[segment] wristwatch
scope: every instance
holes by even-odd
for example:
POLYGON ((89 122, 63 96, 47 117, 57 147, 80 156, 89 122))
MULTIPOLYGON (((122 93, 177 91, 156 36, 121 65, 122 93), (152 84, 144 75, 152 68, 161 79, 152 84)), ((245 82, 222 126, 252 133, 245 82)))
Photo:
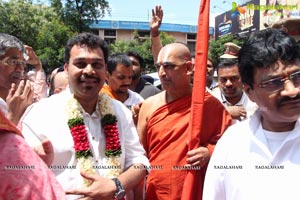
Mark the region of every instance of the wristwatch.
POLYGON ((115 193, 114 198, 116 200, 122 200, 125 196, 125 191, 119 180, 116 178, 111 179, 115 182, 117 189, 115 193))

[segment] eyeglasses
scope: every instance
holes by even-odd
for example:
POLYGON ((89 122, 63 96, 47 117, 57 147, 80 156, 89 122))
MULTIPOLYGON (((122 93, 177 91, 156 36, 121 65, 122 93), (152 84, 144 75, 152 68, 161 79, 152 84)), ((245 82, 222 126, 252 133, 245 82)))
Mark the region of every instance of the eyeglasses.
POLYGON ((295 87, 300 87, 300 71, 298 71, 291 74, 286 78, 279 77, 277 78, 272 79, 265 81, 258 85, 258 87, 263 88, 269 93, 273 93, 281 90, 284 88, 284 84, 286 80, 290 80, 293 83, 295 87))
POLYGON ((154 64, 154 67, 158 69, 156 70, 159 70, 161 66, 166 70, 171 70, 175 68, 176 66, 180 66, 185 64, 186 62, 185 60, 185 62, 181 64, 177 64, 170 62, 158 63, 154 64))
POLYGON ((0 62, 0 63, 4 63, 10 66, 15 66, 20 65, 24 67, 25 65, 26 67, 26 62, 22 60, 10 59, 11 60, 1 61, 0 62))

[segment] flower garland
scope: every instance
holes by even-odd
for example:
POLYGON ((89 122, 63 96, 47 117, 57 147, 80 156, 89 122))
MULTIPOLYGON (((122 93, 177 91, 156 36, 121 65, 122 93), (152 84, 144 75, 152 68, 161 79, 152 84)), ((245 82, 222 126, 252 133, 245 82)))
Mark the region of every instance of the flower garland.
MULTIPOLYGON (((120 162, 121 148, 118 129, 117 126, 117 119, 115 115, 114 115, 112 103, 110 99, 107 95, 100 93, 98 99, 98 108, 102 118, 101 123, 104 130, 104 134, 106 139, 106 146, 105 155, 107 159, 107 163, 110 167, 110 170, 106 178, 110 178, 117 177, 122 171, 120 162)), ((97 174, 93 168, 93 164, 94 164, 92 151, 91 151, 88 139, 86 127, 84 123, 83 114, 83 109, 76 99, 73 97, 68 101, 66 109, 68 116, 68 125, 73 138, 74 143, 74 147, 77 161, 78 161, 79 169, 85 173, 92 174, 97 174)), ((88 186, 92 184, 92 182, 84 178, 84 185, 88 186)))

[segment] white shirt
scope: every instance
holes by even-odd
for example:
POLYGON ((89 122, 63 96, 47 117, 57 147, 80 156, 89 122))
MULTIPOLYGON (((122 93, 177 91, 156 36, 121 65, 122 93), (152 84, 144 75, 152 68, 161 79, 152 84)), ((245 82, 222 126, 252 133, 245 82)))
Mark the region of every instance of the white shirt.
MULTIPOLYGON (((248 97, 244 91, 243 94, 241 98, 237 103, 233 105, 229 102, 226 99, 226 98, 221 91, 219 87, 218 87, 213 90, 212 90, 211 94, 217 98, 225 107, 225 108, 229 106, 241 106, 246 110, 247 114, 247 118, 248 118, 253 115, 253 114, 257 109, 258 107, 256 103, 251 101, 248 97)), ((240 121, 238 120, 234 120, 235 123, 240 121)))
POLYGON ((4 100, 0 97, 0 108, 5 115, 6 115, 8 110, 6 101, 4 100))
POLYGON ((209 87, 210 91, 211 90, 215 89, 218 85, 218 82, 213 79, 211 85, 209 87))
POLYGON ((126 105, 126 107, 130 108, 131 106, 136 105, 143 102, 144 100, 144 98, 139 94, 129 89, 128 88, 129 97, 124 101, 124 105, 126 105))
POLYGON ((280 200, 284 199, 293 200, 300 199, 300 192, 299 188, 300 178, 300 128, 299 119, 296 123, 294 130, 290 131, 287 135, 273 153, 270 150, 268 141, 263 131, 259 128, 261 125, 259 109, 251 118, 237 124, 230 126, 218 142, 211 157, 206 174, 204 187, 203 200, 267 200, 265 199, 280 200))
MULTIPOLYGON (((78 188, 82 188, 82 179, 78 167, 75 169, 69 169, 76 166, 77 161, 75 157, 75 153, 73 139, 67 124, 66 102, 71 96, 70 90, 68 89, 65 91, 41 100, 28 108, 21 120, 22 132, 27 142, 32 146, 41 145, 40 139, 47 137, 52 142, 54 149, 55 157, 52 165, 52 169, 55 174, 57 179, 61 184, 65 190, 78 188), (64 167, 68 169, 60 169, 64 167)), ((121 156, 121 164, 123 171, 135 163, 140 163, 146 166, 150 165, 148 160, 145 156, 145 152, 139 141, 139 138, 135 127, 133 123, 131 112, 120 102, 116 100, 112 100, 114 108, 118 121, 117 123, 120 137, 122 153, 121 156)), ((88 136, 90 143, 96 166, 100 166, 97 170, 98 174, 102 176, 106 175, 108 170, 100 169, 101 166, 106 166, 106 158, 104 154, 105 150, 105 138, 100 120, 100 115, 97 109, 91 116, 87 113, 83 113, 85 125, 87 126, 88 136)))

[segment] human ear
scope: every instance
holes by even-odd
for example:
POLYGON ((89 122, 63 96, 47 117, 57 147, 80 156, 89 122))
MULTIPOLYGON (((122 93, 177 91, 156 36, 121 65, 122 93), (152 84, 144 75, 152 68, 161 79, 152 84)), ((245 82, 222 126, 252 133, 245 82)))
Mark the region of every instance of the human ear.
POLYGON ((69 64, 67 63, 65 63, 64 66, 64 72, 66 77, 68 77, 68 68, 69 64))
POLYGON ((250 85, 246 84, 243 84, 243 87, 244 91, 247 95, 251 101, 255 102, 255 96, 253 90, 250 85))
POLYGON ((194 70, 194 66, 191 61, 187 61, 186 64, 187 69, 187 73, 188 75, 192 75, 194 70))

